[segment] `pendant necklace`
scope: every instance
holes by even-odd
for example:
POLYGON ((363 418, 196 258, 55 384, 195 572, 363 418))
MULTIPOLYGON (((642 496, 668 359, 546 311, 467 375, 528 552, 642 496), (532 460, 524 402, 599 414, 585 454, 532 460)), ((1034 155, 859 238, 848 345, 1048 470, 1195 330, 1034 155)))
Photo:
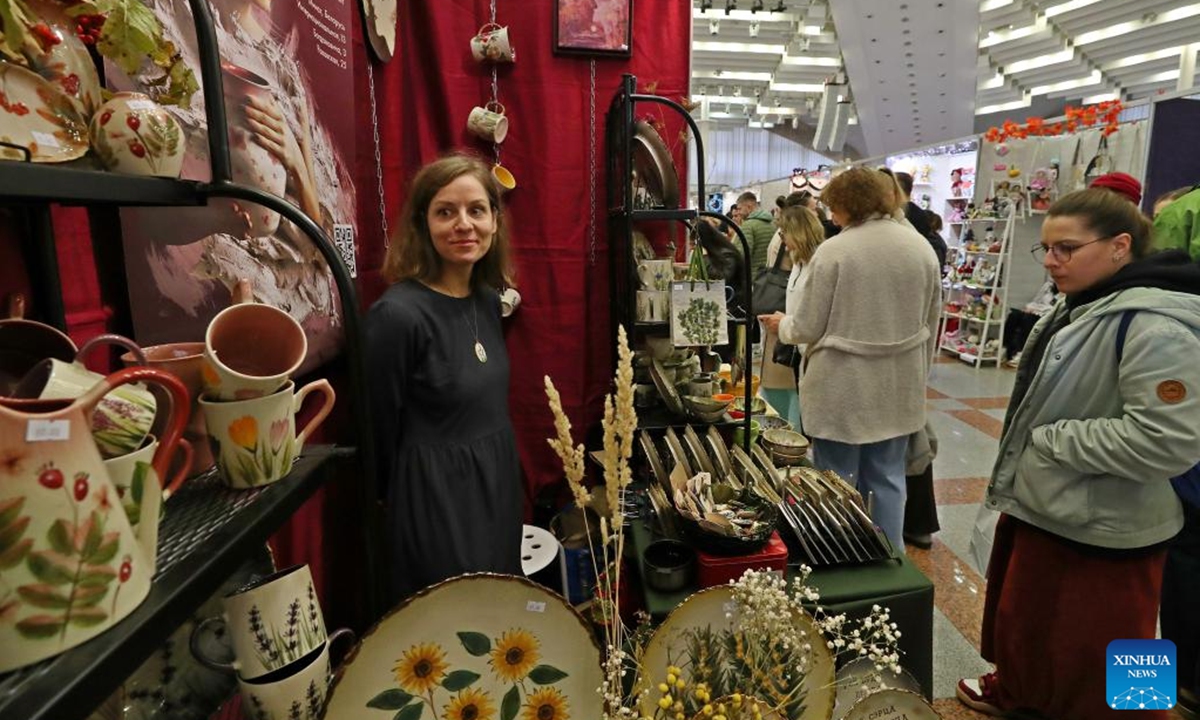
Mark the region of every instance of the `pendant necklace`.
MULTIPOLYGON (((474 322, 468 324, 472 331, 474 338, 474 352, 479 362, 482 363, 487 363, 487 353, 482 343, 479 338, 478 329, 477 306, 473 295, 471 299, 472 309, 472 317, 474 322)), ((467 320, 465 313, 463 315, 464 321, 467 320)))

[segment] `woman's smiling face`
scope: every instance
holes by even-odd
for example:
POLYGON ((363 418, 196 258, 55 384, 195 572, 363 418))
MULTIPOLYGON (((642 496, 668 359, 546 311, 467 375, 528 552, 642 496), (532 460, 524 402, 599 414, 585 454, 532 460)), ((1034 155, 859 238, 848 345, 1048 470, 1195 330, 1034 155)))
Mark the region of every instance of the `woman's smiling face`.
POLYGON ((426 218, 431 240, 436 251, 444 263, 451 265, 473 265, 485 256, 490 249, 497 226, 496 217, 484 187, 474 176, 461 175, 436 193, 430 203, 426 218))

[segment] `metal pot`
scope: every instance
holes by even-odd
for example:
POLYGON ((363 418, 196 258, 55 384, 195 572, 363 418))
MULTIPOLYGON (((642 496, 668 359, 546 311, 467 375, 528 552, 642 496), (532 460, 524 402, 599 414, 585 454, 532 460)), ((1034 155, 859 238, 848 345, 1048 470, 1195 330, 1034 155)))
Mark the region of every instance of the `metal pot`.
POLYGON ((663 539, 651 543, 643 552, 644 581, 650 588, 663 592, 675 592, 691 586, 693 582, 696 568, 696 556, 694 550, 678 540, 663 539))

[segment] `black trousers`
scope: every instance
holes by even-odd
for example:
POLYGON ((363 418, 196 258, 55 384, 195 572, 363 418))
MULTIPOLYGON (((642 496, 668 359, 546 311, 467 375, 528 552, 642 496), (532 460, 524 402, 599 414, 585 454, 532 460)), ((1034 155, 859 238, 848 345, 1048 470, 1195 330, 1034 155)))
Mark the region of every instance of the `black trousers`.
POLYGON ((907 495, 905 506, 903 531, 907 534, 914 535, 932 534, 940 530, 933 484, 933 466, 932 461, 923 473, 916 475, 906 475, 907 495))
POLYGON ((1200 695, 1200 508, 1184 503, 1185 519, 1184 528, 1169 545, 1164 572, 1161 602, 1161 627, 1162 637, 1173 641, 1177 648, 1177 681, 1180 689, 1190 689, 1192 693, 1200 695))

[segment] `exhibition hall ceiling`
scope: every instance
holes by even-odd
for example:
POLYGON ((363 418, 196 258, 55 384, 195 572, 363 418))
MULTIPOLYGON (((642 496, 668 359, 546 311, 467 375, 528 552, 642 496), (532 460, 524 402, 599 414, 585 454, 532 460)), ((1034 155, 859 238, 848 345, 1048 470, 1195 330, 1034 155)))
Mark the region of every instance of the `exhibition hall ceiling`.
POLYGON ((693 0, 692 97, 702 104, 695 112, 721 124, 749 124, 754 127, 810 130, 817 125, 825 82, 847 81, 831 91, 831 100, 851 101, 846 151, 859 156, 873 156, 973 134, 975 116, 1003 112, 1023 122, 1022 110, 1036 100, 1055 99, 1076 104, 1119 98, 1127 102, 1175 90, 1182 72, 1195 74, 1196 41, 1200 39, 1200 3, 1187 0, 822 0, 693 0), (1183 62, 1189 48, 1193 62, 1183 62))

